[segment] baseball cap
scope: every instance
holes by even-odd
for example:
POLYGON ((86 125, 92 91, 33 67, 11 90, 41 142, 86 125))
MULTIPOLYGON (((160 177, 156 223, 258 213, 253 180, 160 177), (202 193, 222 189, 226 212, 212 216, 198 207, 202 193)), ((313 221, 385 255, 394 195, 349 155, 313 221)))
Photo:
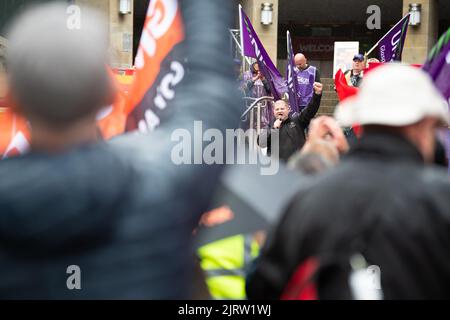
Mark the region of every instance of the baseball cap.
POLYGON ((364 61, 364 55, 362 54, 356 54, 355 56, 354 54, 353 61, 357 60, 362 61, 364 61))
POLYGON ((343 126, 349 126, 355 124, 365 125, 372 124, 376 125, 401 126, 413 124, 428 116, 432 116, 441 120, 444 124, 448 124, 449 120, 448 104, 436 88, 428 74, 422 70, 411 66, 394 63, 390 63, 378 67, 365 77, 357 95, 348 98, 338 105, 335 112, 335 116, 339 124, 343 126))

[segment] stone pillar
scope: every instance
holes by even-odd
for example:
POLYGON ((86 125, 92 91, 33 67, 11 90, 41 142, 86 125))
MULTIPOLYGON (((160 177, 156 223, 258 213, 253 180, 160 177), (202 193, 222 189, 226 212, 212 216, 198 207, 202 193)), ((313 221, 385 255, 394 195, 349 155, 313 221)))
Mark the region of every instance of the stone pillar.
POLYGON ((107 20, 110 35, 109 37, 111 56, 111 66, 117 68, 131 68, 133 61, 133 7, 130 14, 123 15, 119 13, 119 0, 76 0, 76 4, 83 8, 85 5, 96 9, 103 13, 107 20))
POLYGON ((403 0, 403 15, 406 15, 409 10, 409 3, 417 3, 422 5, 421 10, 421 22, 419 26, 409 26, 408 32, 402 56, 402 61, 406 63, 423 64, 428 54, 437 40, 438 36, 438 0, 403 0))
POLYGON ((277 64, 277 53, 278 31, 278 8, 279 0, 242 0, 241 3, 245 12, 248 16, 256 32, 262 43, 275 65, 277 64), (266 26, 261 24, 261 5, 266 2, 273 4, 273 21, 271 25, 266 26))
POLYGON ((133 64, 133 23, 134 1, 131 1, 132 5, 131 14, 124 15, 119 13, 119 0, 110 0, 109 15, 111 48, 113 56, 113 61, 112 63, 113 67, 124 68, 131 68, 133 64))

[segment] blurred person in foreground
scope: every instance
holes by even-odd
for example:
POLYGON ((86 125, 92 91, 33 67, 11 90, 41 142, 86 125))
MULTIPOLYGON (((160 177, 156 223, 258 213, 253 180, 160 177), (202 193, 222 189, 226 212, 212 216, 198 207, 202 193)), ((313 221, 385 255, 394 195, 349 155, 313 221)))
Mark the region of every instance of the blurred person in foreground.
POLYGON ((288 168, 292 170, 297 170, 304 174, 311 175, 317 174, 325 171, 337 165, 340 160, 340 156, 346 153, 349 148, 348 143, 341 129, 337 123, 333 118, 325 116, 321 116, 312 120, 308 134, 308 138, 302 149, 290 157, 288 163, 288 168))
POLYGON ((294 114, 290 114, 290 106, 285 100, 279 100, 274 103, 273 109, 273 113, 275 120, 271 122, 268 128, 262 130, 258 138, 258 143, 261 148, 267 148, 267 154, 276 157, 286 162, 296 151, 301 149, 305 143, 306 139, 305 131, 316 114, 320 106, 323 86, 321 83, 316 82, 314 85, 314 94, 312 99, 308 106, 299 113, 294 114), (279 143, 279 154, 275 155, 272 155, 272 144, 277 142, 279 143), (275 135, 275 139, 272 139, 272 135, 275 135))
POLYGON ((276 229, 269 237, 256 270, 248 279, 247 293, 251 299, 381 299, 415 299, 450 298, 450 183, 446 171, 433 165, 435 150, 435 132, 439 125, 448 122, 448 106, 427 75, 417 68, 394 64, 379 67, 367 76, 358 95, 338 107, 336 116, 341 125, 361 124, 365 131, 359 143, 337 167, 318 178, 314 183, 298 193, 276 229))
POLYGON ((15 21, 10 31, 7 58, 11 95, 20 111, 30 120, 33 131, 32 151, 25 156, 0 161, 0 237, 2 244, 0 251, 0 298, 101 299, 115 298, 128 299, 184 299, 192 297, 193 260, 190 241, 200 215, 207 206, 222 167, 213 165, 175 165, 171 158, 174 145, 171 136, 175 129, 186 129, 192 137, 194 120, 202 120, 203 128, 233 128, 239 118, 239 109, 232 75, 232 61, 227 55, 227 37, 210 37, 210 31, 226 34, 230 8, 227 3, 196 0, 182 4, 186 20, 186 53, 191 65, 185 84, 177 93, 175 114, 150 135, 124 135, 107 143, 97 141, 96 114, 103 106, 111 104, 115 95, 106 66, 107 60, 108 36, 103 17, 84 7, 80 29, 68 30, 66 8, 63 4, 46 4, 26 12, 15 21), (76 272, 68 266, 79 267, 79 281, 75 279, 76 272), (214 63, 210 55, 219 59, 223 63, 214 63))

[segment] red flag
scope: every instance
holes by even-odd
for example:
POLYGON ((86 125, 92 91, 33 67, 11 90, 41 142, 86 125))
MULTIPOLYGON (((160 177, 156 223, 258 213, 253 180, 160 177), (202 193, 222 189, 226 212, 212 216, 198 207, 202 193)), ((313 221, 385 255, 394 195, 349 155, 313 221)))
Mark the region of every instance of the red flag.
MULTIPOLYGON (((344 74, 341 69, 339 69, 335 76, 335 85, 336 89, 339 99, 341 102, 348 98, 357 94, 359 89, 355 87, 349 86, 346 79, 344 74)), ((359 137, 362 133, 361 128, 358 124, 354 124, 352 127, 355 134, 359 137)))
POLYGON ((341 69, 339 69, 335 76, 335 85, 336 89, 339 99, 341 102, 347 98, 354 95, 358 93, 358 88, 353 87, 348 85, 347 81, 344 74, 341 69))
POLYGON ((184 39, 184 29, 181 12, 178 0, 151 0, 149 6, 135 63, 136 71, 135 78, 124 110, 128 116, 126 130, 130 131, 138 129, 144 132, 151 131, 160 124, 160 119, 170 101, 174 99, 175 93, 174 89, 184 78, 185 70, 183 63, 184 53, 180 50, 174 50, 184 39))
POLYGON ((160 122, 160 117, 169 102, 175 96, 174 87, 184 78, 184 67, 174 53, 176 46, 184 40, 184 28, 178 0, 151 0, 149 5, 138 51, 135 62, 135 70, 132 83, 125 90, 119 90, 116 102, 111 106, 105 109, 99 114, 98 121, 103 137, 107 139, 125 132, 139 129, 146 132, 155 128, 160 122))
MULTIPOLYGON (((150 131, 160 123, 160 116, 170 100, 174 98, 174 88, 184 77, 184 68, 181 62, 183 56, 181 50, 177 50, 178 58, 174 52, 175 47, 184 40, 184 29, 181 12, 178 0, 150 0, 147 15, 136 60, 136 71, 125 73, 124 75, 111 73, 111 77, 117 87, 117 96, 114 103, 100 111, 97 117, 98 127, 104 139, 109 139, 126 131, 131 131, 139 128, 143 131, 150 131)), ((0 155, 5 151, 11 149, 21 152, 25 150, 22 142, 30 140, 28 125, 26 120, 9 112, 0 113, 1 140, 0 145, 0 155), (13 127, 13 123, 18 125, 22 134, 16 137, 6 132, 13 127), (20 146, 9 146, 9 142, 19 142, 20 146)))

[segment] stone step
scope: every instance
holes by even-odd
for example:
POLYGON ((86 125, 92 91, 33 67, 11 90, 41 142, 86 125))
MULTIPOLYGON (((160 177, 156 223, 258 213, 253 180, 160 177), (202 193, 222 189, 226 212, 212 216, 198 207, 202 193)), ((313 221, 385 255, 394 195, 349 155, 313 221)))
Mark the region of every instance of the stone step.
POLYGON ((334 106, 338 104, 339 102, 339 100, 338 99, 334 99, 332 98, 326 99, 322 98, 321 103, 321 105, 327 105, 334 106))
POLYGON ((339 100, 337 94, 333 92, 334 93, 328 92, 324 92, 322 95, 322 97, 321 102, 323 103, 331 101, 331 103, 335 103, 339 102, 339 100))
POLYGON ((323 91, 334 91, 332 92, 336 91, 334 89, 334 84, 323 84, 323 91))
POLYGON ((334 85, 334 79, 332 78, 321 78, 321 83, 325 85, 334 85))
POLYGON ((319 108, 319 112, 333 113, 335 109, 335 106, 322 106, 319 108))
POLYGON ((316 116, 317 117, 322 116, 326 116, 333 117, 333 114, 326 113, 322 113, 318 112, 316 116))
POLYGON ((337 93, 333 91, 325 91, 322 93, 323 97, 324 97, 337 99, 338 97, 337 93))

